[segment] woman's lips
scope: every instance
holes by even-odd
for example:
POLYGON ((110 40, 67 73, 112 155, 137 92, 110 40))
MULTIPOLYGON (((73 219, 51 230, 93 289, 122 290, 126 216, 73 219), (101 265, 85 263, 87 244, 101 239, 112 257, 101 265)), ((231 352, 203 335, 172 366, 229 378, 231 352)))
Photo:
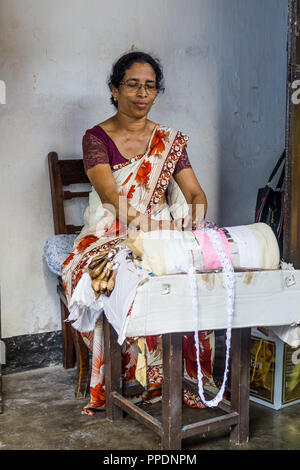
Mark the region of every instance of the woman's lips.
POLYGON ((147 103, 143 102, 136 102, 135 104, 139 109, 143 109, 147 107, 147 103))

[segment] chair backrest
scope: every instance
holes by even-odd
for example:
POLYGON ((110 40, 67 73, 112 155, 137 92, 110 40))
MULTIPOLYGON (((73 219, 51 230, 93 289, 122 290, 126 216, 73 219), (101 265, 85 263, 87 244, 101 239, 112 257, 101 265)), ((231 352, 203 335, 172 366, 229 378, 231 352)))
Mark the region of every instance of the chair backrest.
POLYGON ((83 160, 79 159, 75 159, 59 160, 56 152, 50 152, 48 155, 48 161, 50 181, 52 204, 54 224, 55 234, 66 234, 79 233, 83 226, 78 226, 66 224, 65 215, 64 201, 74 198, 83 197, 88 197, 89 192, 85 191, 79 192, 64 190, 64 186, 67 186, 71 184, 86 184, 90 182, 86 175, 83 164, 83 160))

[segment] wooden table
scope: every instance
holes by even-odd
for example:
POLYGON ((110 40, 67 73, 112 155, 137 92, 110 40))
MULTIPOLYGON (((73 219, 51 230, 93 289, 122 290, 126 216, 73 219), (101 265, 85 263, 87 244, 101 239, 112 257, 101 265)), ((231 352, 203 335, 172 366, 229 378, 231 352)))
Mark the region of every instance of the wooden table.
MULTIPOLYGON (((161 438, 162 450, 181 450, 182 439, 222 428, 230 427, 230 440, 236 444, 246 443, 249 438, 249 409, 250 341, 251 327, 298 324, 300 317, 300 270, 289 271, 281 270, 254 270, 235 273, 235 305, 232 326, 231 351, 231 401, 222 401, 218 407, 224 411, 224 415, 182 426, 182 372, 182 336, 193 332, 194 317, 188 277, 184 275, 157 276, 139 286, 126 330, 126 336, 132 337, 162 334, 163 342, 163 362, 162 415, 161 421, 154 419, 151 415, 129 401, 121 380, 121 350, 115 330, 105 317, 105 365, 106 403, 107 417, 112 421, 122 419, 124 411, 157 433, 161 438)), ((227 326, 227 318, 222 273, 198 273, 197 278, 200 307, 198 311, 198 330, 224 330, 227 326)))
POLYGON ((248 442, 249 436, 249 382, 250 360, 250 328, 238 328, 232 330, 231 361, 231 403, 224 400, 217 406, 224 411, 224 415, 196 422, 182 427, 182 388, 183 382, 182 375, 182 338, 185 333, 173 333, 163 334, 163 371, 164 377, 162 391, 162 417, 161 422, 122 395, 121 364, 121 348, 117 341, 117 334, 104 316, 105 362, 106 414, 110 421, 122 420, 124 411, 159 435, 161 439, 162 450, 182 450, 182 439, 222 428, 230 428, 230 441, 236 444, 242 444, 248 442))

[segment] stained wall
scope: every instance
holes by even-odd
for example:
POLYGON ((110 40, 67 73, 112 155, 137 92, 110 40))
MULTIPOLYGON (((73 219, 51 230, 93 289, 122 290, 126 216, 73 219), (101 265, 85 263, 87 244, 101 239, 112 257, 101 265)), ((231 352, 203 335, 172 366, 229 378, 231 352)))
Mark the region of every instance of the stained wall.
MULTIPOLYGON (((0 0, 0 79, 6 82, 7 104, 0 105, 1 211, 1 275, 2 333, 4 337, 60 330, 60 316, 55 277, 48 269, 43 259, 43 247, 46 239, 54 234, 47 160, 47 153, 55 149, 61 158, 81 157, 81 138, 85 130, 113 114, 106 83, 112 62, 130 48, 143 49, 159 57, 164 67, 167 91, 158 98, 150 117, 155 121, 180 129, 190 136, 188 149, 193 168, 208 197, 209 205, 208 218, 223 226, 252 222, 257 187, 264 184, 284 144, 284 133, 287 0, 127 0, 51 0, 0 0)), ((76 213, 70 211, 71 216, 81 217, 82 207, 76 213)))

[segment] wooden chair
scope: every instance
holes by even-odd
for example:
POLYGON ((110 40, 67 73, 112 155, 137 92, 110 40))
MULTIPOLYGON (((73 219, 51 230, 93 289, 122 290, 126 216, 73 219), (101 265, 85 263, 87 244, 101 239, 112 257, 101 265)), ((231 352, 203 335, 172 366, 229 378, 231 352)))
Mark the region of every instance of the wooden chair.
MULTIPOLYGON (((78 192, 66 190, 63 187, 73 184, 83 184, 90 183, 84 170, 83 161, 79 159, 71 159, 63 160, 59 159, 56 152, 50 152, 48 155, 48 161, 52 202, 54 224, 55 234, 74 234, 80 232, 83 226, 66 225, 64 201, 74 198, 87 197, 90 193, 85 191, 78 192)), ((75 397, 80 398, 85 397, 87 391, 89 379, 89 352, 87 347, 83 341, 81 334, 74 329, 69 322, 65 321, 69 314, 65 293, 62 284, 62 279, 59 275, 57 289, 60 298, 61 312, 62 332, 63 368, 73 368, 75 364, 75 357, 77 364, 77 377, 75 389, 75 397)), ((131 396, 144 390, 142 386, 136 381, 123 387, 123 392, 125 396, 131 396)))
MULTIPOLYGON (((55 234, 72 234, 79 233, 83 226, 66 225, 64 201, 74 198, 87 197, 89 192, 84 191, 78 192, 66 190, 63 187, 73 184, 85 184, 89 182, 84 170, 83 161, 78 159, 59 160, 56 152, 50 152, 48 155, 48 161, 52 203, 55 234)), ((80 398, 85 397, 87 392, 89 377, 89 352, 79 332, 72 328, 71 324, 65 321, 69 314, 65 293, 62 284, 62 280, 59 275, 57 289, 60 299, 61 311, 62 333, 63 367, 67 369, 75 367, 75 362, 77 362, 77 379, 75 389, 75 397, 80 398)))

